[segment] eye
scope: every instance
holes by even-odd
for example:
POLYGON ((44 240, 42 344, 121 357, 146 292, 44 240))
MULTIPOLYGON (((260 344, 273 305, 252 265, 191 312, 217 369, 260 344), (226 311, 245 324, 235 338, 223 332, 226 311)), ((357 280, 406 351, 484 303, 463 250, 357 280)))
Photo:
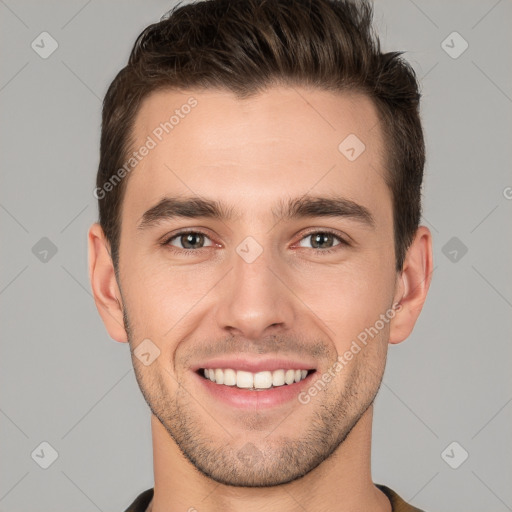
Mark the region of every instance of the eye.
MULTIPOLYGON (((207 247, 216 246, 207 235, 207 234, 201 231, 193 230, 182 230, 168 238, 161 244, 168 247, 175 251, 185 253, 189 253, 196 252, 207 247)), ((307 233, 299 243, 300 247, 307 248, 309 247, 303 243, 310 238, 310 248, 319 253, 326 254, 335 251, 337 246, 347 246, 350 244, 333 232, 326 230, 307 233)))
POLYGON ((304 247, 303 242, 310 239, 311 248, 319 252, 325 253, 329 253, 336 249, 332 248, 342 245, 349 245, 345 240, 336 234, 330 231, 315 231, 308 234, 300 240, 299 246, 304 247), (338 243, 335 243, 337 239, 338 243))
POLYGON ((165 240, 164 245, 175 247, 179 249, 184 250, 192 251, 201 249, 205 247, 212 246, 214 245, 206 234, 202 232, 198 231, 182 231, 165 240), (207 245, 205 245, 205 240, 209 240, 211 242, 207 245))

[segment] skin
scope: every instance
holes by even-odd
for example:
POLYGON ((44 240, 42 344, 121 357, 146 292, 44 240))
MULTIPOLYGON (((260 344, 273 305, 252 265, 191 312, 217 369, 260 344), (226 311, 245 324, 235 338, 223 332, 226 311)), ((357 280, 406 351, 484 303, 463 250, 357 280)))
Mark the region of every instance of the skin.
POLYGON ((89 271, 95 302, 112 339, 129 343, 137 381, 152 412, 151 421, 154 455, 155 495, 148 510, 155 512, 196 509, 200 511, 292 511, 300 506, 309 511, 391 511, 389 500, 372 483, 370 464, 373 401, 383 377, 388 346, 408 338, 425 302, 432 274, 432 239, 428 227, 420 226, 406 256, 402 272, 396 273, 391 194, 385 183, 385 143, 373 101, 361 94, 276 86, 248 99, 240 100, 227 91, 161 91, 146 98, 136 118, 134 133, 139 147, 156 126, 193 96, 199 104, 139 163, 128 179, 122 210, 119 275, 117 283, 108 244, 98 223, 89 230, 89 271), (271 409, 240 410, 211 399, 189 367, 214 355, 240 354, 304 358, 314 361, 319 376, 327 372, 358 336, 398 302, 399 310, 369 343, 306 405, 295 399, 271 409), (307 195, 326 196, 334 192, 367 208, 376 220, 373 228, 350 217, 325 217, 288 220, 274 218, 271 212, 279 200, 307 195), (143 230, 136 228, 143 214, 167 195, 193 196, 219 200, 241 213, 232 220, 193 218, 167 219, 143 230), (183 228, 197 228, 208 236, 194 243, 203 249, 185 248, 179 236, 170 242, 177 253, 160 242, 183 228), (355 161, 349 161, 337 148, 348 134, 356 134, 367 148, 355 161), (146 367, 132 352, 147 337, 160 349, 160 355, 146 367), (264 248, 260 256, 248 264, 235 250, 250 235, 264 248), (350 244, 342 246, 337 238, 327 240, 315 253, 312 234, 328 229, 350 244), (244 447, 257 454, 257 463, 252 465, 238 457, 244 447), (320 253, 322 247, 335 249, 331 254, 320 253))

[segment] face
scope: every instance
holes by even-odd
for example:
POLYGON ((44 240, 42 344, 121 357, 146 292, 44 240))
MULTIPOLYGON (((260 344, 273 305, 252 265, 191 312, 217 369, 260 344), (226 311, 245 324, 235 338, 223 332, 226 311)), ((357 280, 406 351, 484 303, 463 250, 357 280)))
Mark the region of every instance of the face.
POLYGON ((384 141, 374 105, 363 95, 276 87, 249 99, 238 100, 227 91, 153 93, 142 105, 135 123, 136 148, 152 138, 155 143, 129 176, 123 202, 118 283, 130 345, 133 351, 144 339, 155 361, 145 365, 131 352, 137 380, 148 405, 183 453, 202 473, 221 483, 246 486, 278 485, 304 476, 335 451, 371 404, 382 380, 393 307, 397 295, 391 193, 384 181, 384 141), (160 127, 176 109, 182 113, 168 134, 160 127))

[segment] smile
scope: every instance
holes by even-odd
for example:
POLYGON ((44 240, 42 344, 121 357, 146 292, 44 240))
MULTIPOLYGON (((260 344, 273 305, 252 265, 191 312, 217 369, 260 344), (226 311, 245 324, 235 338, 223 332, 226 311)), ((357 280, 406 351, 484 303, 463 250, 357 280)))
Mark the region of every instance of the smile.
POLYGON ((219 385, 236 387, 236 388, 255 391, 266 390, 292 384, 297 383, 303 380, 314 370, 296 369, 283 369, 260 371, 256 373, 240 370, 216 368, 202 368, 199 372, 203 377, 219 385))

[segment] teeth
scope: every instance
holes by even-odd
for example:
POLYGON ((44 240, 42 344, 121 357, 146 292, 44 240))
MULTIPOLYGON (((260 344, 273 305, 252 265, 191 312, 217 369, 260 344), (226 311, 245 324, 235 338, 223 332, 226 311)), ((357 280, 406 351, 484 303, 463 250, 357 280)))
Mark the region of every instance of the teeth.
POLYGON ((237 382, 237 378, 236 373, 233 369, 227 369, 223 371, 224 375, 224 384, 230 386, 235 386, 237 382))
POLYGON ((237 371, 237 373, 236 386, 240 388, 252 388, 254 383, 254 377, 252 373, 244 371, 237 371))
POLYGON ((203 372, 204 377, 218 384, 230 386, 235 386, 242 389, 268 389, 272 387, 278 387, 286 384, 289 385, 307 378, 307 370, 280 369, 273 371, 263 371, 255 373, 244 371, 236 371, 232 369, 204 369, 203 372))
POLYGON ((277 370, 272 373, 272 382, 273 386, 281 386, 285 384, 285 371, 283 370, 277 370))
POLYGON ((272 376, 272 372, 268 371, 263 371, 255 374, 254 375, 254 388, 263 389, 267 389, 271 387, 272 385, 273 380, 272 376))
POLYGON ((214 374, 215 380, 215 382, 219 384, 223 384, 224 382, 224 372, 220 369, 216 369, 214 374))

